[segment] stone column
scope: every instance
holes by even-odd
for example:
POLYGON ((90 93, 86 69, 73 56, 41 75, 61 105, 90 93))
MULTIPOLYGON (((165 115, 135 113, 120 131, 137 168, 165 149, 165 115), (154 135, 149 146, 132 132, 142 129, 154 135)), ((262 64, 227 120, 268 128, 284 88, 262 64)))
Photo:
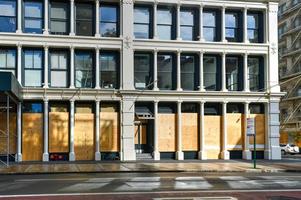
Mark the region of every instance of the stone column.
POLYGON ((199 18, 199 41, 203 42, 204 41, 203 28, 203 7, 204 9, 203 4, 201 4, 199 8, 200 9, 199 18))
POLYGON ((75 21, 75 16, 74 11, 75 9, 74 0, 70 0, 70 36, 74 36, 75 34, 75 27, 74 29, 75 21))
POLYGON ((49 54, 48 56, 49 52, 49 48, 46 44, 44 47, 44 86, 42 87, 47 88, 49 88, 48 74, 49 68, 48 70, 49 65, 48 62, 49 54))
POLYGON ((16 159, 15 157, 16 162, 21 162, 22 160, 22 147, 21 149, 22 145, 22 103, 20 102, 18 102, 17 109, 17 150, 16 159))
POLYGON ((159 146, 158 141, 158 123, 159 125, 158 118, 158 101, 154 101, 154 153, 153 151, 154 160, 160 160, 159 146))
POLYGON ((226 33, 225 18, 225 14, 226 16, 225 12, 226 8, 224 5, 222 8, 222 21, 221 26, 222 24, 221 31, 221 41, 223 42, 227 42, 226 37, 226 33))
POLYGON ((243 137, 244 139, 243 146, 244 144, 243 149, 243 159, 247 160, 251 160, 252 159, 252 155, 249 147, 249 136, 247 136, 247 118, 248 118, 250 113, 249 112, 249 102, 245 102, 244 105, 244 119, 243 117, 244 123, 243 122, 244 126, 244 137, 243 137))
POLYGON ((158 76, 157 72, 158 74, 157 67, 157 62, 158 52, 156 48, 154 51, 154 62, 153 60, 154 70, 153 68, 154 72, 154 82, 153 89, 154 91, 158 91, 159 90, 158 87, 158 76))
POLYGON ((226 54, 225 51, 222 55, 222 64, 221 77, 222 75, 221 82, 222 82, 221 84, 222 88, 221 86, 221 91, 226 92, 228 91, 226 87, 226 54))
POLYGON ((177 17, 176 22, 177 20, 176 24, 177 36, 177 40, 182 40, 181 36, 181 32, 180 25, 181 27, 180 16, 180 4, 177 4, 177 17))
POLYGON ((245 7, 243 13, 244 14, 243 21, 244 25, 243 23, 243 34, 244 38, 243 39, 244 43, 249 43, 248 34, 248 27, 247 18, 247 14, 248 10, 247 7, 245 7))
POLYGON ((22 82, 22 46, 23 45, 19 44, 17 46, 17 52, 18 50, 17 55, 17 79, 21 86, 22 84, 23 86, 22 82))
POLYGON ((95 0, 95 18, 96 16, 95 24, 96 22, 95 27, 95 37, 100 37, 100 11, 99 0, 95 0))
POLYGON ((96 55, 96 59, 95 57, 96 62, 95 75, 95 89, 100 89, 100 50, 98 46, 96 49, 95 47, 96 55))
POLYGON ((229 152, 227 149, 227 143, 228 145, 227 136, 227 103, 229 102, 224 101, 222 105, 222 123, 223 121, 222 130, 222 145, 221 158, 224 160, 229 160, 230 157, 229 152))
POLYGON ((75 69, 75 62, 74 64, 75 55, 74 51, 75 51, 73 46, 71 46, 70 51, 70 88, 73 89, 75 88, 74 79, 75 78, 74 76, 75 74, 74 75, 75 71, 74 73, 75 69))
POLYGON ((181 113, 182 101, 178 101, 177 104, 177 136, 176 140, 177 142, 177 146, 176 159, 179 160, 183 160, 184 158, 184 154, 182 150, 182 115, 181 113))
POLYGON ((153 7, 153 39, 158 39, 157 32, 157 9, 158 3, 159 2, 155 1, 153 7))
POLYGON ((199 149, 198 158, 201 160, 206 160, 207 158, 207 156, 205 148, 205 128, 204 117, 205 119, 204 110, 204 101, 201 101, 199 105, 200 107, 200 108, 199 112, 200 116, 199 120, 200 118, 199 124, 200 122, 199 128, 200 126, 199 135, 200 133, 199 139, 200 137, 199 146, 200 144, 199 149))
POLYGON ((48 35, 49 33, 49 28, 48 24, 49 18, 49 11, 48 7, 49 5, 48 0, 44 0, 44 29, 43 34, 48 35))
POLYGON ((181 91, 183 90, 181 86, 181 52, 179 49, 177 52, 177 91, 181 91))
POLYGON ((21 15, 22 11, 22 0, 18 0, 17 3, 17 28, 16 33, 20 33, 18 34, 22 33, 22 13, 21 15))
POLYGON ((244 85, 243 83, 244 87, 244 92, 250 92, 249 81, 250 81, 249 79, 248 64, 248 54, 247 51, 244 55, 244 68, 243 72, 244 76, 243 75, 244 79, 244 85))
POLYGON ((204 59, 204 53, 201 51, 199 54, 200 63, 198 64, 200 64, 199 67, 199 91, 205 91, 204 84, 204 74, 203 70, 204 66, 203 57, 204 59))
POLYGON ((48 144, 48 108, 49 110, 48 105, 48 99, 44 99, 44 145, 43 160, 44 162, 48 162, 49 161, 48 144))
POLYGON ((95 138, 96 136, 95 141, 95 160, 97 161, 101 160, 100 145, 100 101, 98 100, 96 100, 95 105, 96 106, 95 111, 95 138))
POLYGON ((74 143, 74 134, 75 118, 75 101, 76 100, 72 99, 70 101, 70 144, 69 157, 69 161, 75 161, 74 143))

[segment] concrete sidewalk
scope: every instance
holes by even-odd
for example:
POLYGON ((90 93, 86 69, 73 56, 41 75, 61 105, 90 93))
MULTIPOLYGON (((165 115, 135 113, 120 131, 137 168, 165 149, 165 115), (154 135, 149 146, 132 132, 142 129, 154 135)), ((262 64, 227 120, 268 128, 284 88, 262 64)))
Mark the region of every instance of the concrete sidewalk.
POLYGON ((215 161, 211 160, 207 161, 197 161, 193 160, 189 161, 171 161, 164 161, 126 162, 104 162, 106 161, 98 162, 70 162, 28 163, 20 163, 22 164, 13 163, 8 167, 0 166, 0 174, 43 174, 66 173, 124 173, 122 172, 131 173, 148 172, 152 173, 159 172, 231 172, 301 172, 301 161, 269 161, 261 160, 257 162, 257 169, 253 169, 253 165, 252 161, 239 160, 223 161, 215 161))

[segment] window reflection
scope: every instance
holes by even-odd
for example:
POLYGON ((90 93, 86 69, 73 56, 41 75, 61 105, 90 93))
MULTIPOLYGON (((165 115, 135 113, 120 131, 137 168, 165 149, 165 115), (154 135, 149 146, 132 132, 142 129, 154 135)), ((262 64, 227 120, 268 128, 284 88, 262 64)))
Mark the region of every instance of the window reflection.
POLYGON ((25 1, 24 4, 24 32, 27 33, 42 33, 43 23, 43 15, 42 11, 43 7, 43 3, 42 2, 34 1, 25 1))
POLYGON ((100 32, 102 37, 117 37, 118 35, 118 11, 118 7, 113 5, 101 5, 100 10, 100 32))
POLYGON ((15 32, 16 30, 16 1, 12 0, 1 0, 0 3, 0 24, 1 24, 0 28, 0 32, 15 32))

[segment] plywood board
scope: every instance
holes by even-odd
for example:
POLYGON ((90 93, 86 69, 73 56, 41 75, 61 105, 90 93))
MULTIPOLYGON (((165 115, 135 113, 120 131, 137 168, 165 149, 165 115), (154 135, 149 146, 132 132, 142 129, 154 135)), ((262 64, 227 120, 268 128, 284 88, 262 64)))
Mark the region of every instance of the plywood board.
MULTIPOLYGON (((17 118, 16 113, 10 113, 9 120, 9 154, 16 154, 17 138, 17 127, 16 129, 17 123, 17 118)), ((6 113, 1 112, 0 115, 0 130, 5 132, 5 135, 2 131, 0 134, 1 138, 0 139, 0 154, 6 154, 7 152, 7 138, 2 138, 3 136, 5 137, 7 127, 6 120, 6 113)))
POLYGON ((280 144, 287 144, 288 142, 288 133, 284 132, 281 132, 280 135, 280 144))
POLYGON ((100 148, 101 152, 119 152, 120 150, 120 126, 119 113, 117 112, 100 112, 100 148))
POLYGON ((198 134, 199 136, 198 121, 198 113, 182 113, 182 147, 183 151, 198 151, 199 147, 199 139, 198 134))
MULTIPOLYGON (((263 114, 251 114, 250 116, 251 118, 255 118, 256 132, 256 144, 264 145, 265 143, 265 115, 263 114)), ((253 137, 250 137, 250 144, 254 144, 254 140, 253 137)))
POLYGON ((67 112, 50 112, 49 115, 49 152, 52 153, 68 153, 69 151, 69 113, 67 112))
POLYGON ((208 159, 218 159, 220 154, 221 148, 221 132, 222 128, 221 127, 222 123, 221 120, 221 116, 212 115, 206 115, 204 118, 205 139, 205 145, 206 149, 211 149, 209 148, 214 146, 214 150, 206 150, 206 151, 208 155, 208 159), (219 148, 217 149, 215 149, 215 148, 219 148))
POLYGON ((148 125, 144 124, 139 125, 141 126, 135 125, 135 144, 138 144, 138 138, 139 140, 138 134, 139 134, 138 130, 138 126, 140 130, 140 144, 147 144, 147 126, 148 125))
MULTIPOLYGON (((242 145, 244 128, 243 117, 243 115, 239 113, 230 113, 232 114, 227 114, 227 133, 228 139, 227 137, 228 145, 234 146, 235 145, 242 145)), ((241 149, 243 148, 238 148, 241 149)))
POLYGON ((176 150, 176 114, 164 114, 160 113, 162 114, 158 114, 158 137, 159 151, 162 152, 175 152, 176 150))
POLYGON ((22 116, 22 157, 23 161, 42 161, 43 149, 43 114, 41 113, 23 113, 22 116))
POLYGON ((94 144, 94 114, 76 113, 75 116, 74 138, 74 147, 76 160, 94 160, 95 151, 94 144))

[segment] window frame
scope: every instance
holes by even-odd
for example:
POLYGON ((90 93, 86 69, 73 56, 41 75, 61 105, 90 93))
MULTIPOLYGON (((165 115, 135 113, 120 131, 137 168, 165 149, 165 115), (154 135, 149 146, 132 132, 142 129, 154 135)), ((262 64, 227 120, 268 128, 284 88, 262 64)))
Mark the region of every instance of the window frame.
POLYGON ((136 90, 151 90, 153 87, 154 78, 153 63, 154 57, 153 53, 149 52, 139 51, 134 53, 134 86, 136 90), (148 85, 146 82, 146 86, 147 87, 143 88, 136 87, 136 76, 137 70, 136 72, 135 57, 137 55, 148 55, 149 57, 149 70, 148 72, 144 71, 138 71, 138 73, 148 73, 150 83, 148 85))
POLYGON ((248 59, 248 75, 249 87, 250 91, 255 92, 264 92, 265 90, 265 69, 264 58, 263 56, 259 56, 253 55, 255 56, 249 56, 248 59), (250 74, 251 76, 249 69, 249 59, 258 59, 258 75, 257 75, 259 80, 258 81, 258 89, 254 90, 251 89, 250 78, 250 74))
POLYGON ((0 51, 4 51, 2 50, 6 51, 6 61, 5 59, 6 63, 6 67, 4 68, 0 67, 0 71, 10 71, 8 72, 14 71, 14 75, 17 76, 17 64, 18 66, 17 61, 18 53, 16 48, 10 47, 2 47, 1 46, 0 51), (15 53, 15 68, 8 68, 7 65, 7 53, 8 51, 12 51, 12 49, 15 53))
POLYGON ((86 2, 75 2, 74 9, 75 9, 74 14, 74 20, 75 30, 75 34, 76 36, 91 37, 95 35, 95 8, 94 4, 88 1, 86 2), (89 5, 93 7, 91 7, 92 15, 91 19, 78 19, 77 16, 77 9, 78 5, 89 5), (80 22, 91 22, 91 26, 92 30, 91 31, 91 35, 85 34, 79 34, 77 28, 78 28, 77 23, 80 22))
POLYGON ((23 13, 22 11, 23 18, 22 23, 23 21, 23 31, 24 33, 39 34, 43 34, 43 30, 45 27, 44 28, 45 23, 44 14, 45 10, 44 12, 44 3, 43 1, 35 0, 24 0, 22 6, 23 4, 23 10, 22 8, 23 13), (42 5, 41 8, 41 18, 35 17, 26 17, 25 15, 25 11, 26 5, 25 7, 26 2, 39 3, 42 5), (33 20, 40 20, 41 22, 41 29, 39 31, 35 32, 30 31, 26 31, 26 29, 25 25, 26 19, 33 20))
POLYGON ((70 54, 68 50, 66 49, 50 49, 49 51, 48 60, 49 58, 48 67, 48 74, 49 86, 52 88, 68 88, 68 87, 70 84, 70 69, 67 67, 70 66, 70 54), (51 66, 51 54, 54 53, 63 53, 61 52, 66 53, 67 57, 67 64, 66 69, 52 69, 51 66), (66 87, 60 86, 52 86, 52 71, 62 71, 66 72, 66 87))
MULTIPOLYGON (((104 50, 105 51, 100 51, 100 54, 98 60, 99 58, 99 64, 100 62, 101 64, 101 56, 104 55, 111 55, 115 56, 116 62, 116 72, 115 70, 116 78, 116 86, 112 88, 107 88, 103 87, 101 83, 102 79, 101 77, 102 71, 102 65, 100 64, 99 71, 100 72, 96 72, 99 73, 99 84, 102 89, 119 89, 120 87, 120 53, 118 51, 114 51, 104 50)), ((111 70, 110 72, 112 72, 111 70)))
MULTIPOLYGON (((96 69, 95 62, 95 54, 92 50, 80 49, 76 49, 74 52, 74 82, 75 88, 83 88, 87 89, 94 88, 95 86, 95 67, 96 69), (77 77, 76 76, 77 69, 76 66, 77 66, 76 63, 76 59, 77 53, 90 53, 92 57, 92 61, 91 74, 92 75, 91 80, 91 86, 89 87, 81 87, 83 86, 78 87, 76 84, 77 77)), ((87 71, 86 69, 85 71, 87 71)))
POLYGON ((99 9, 100 14, 101 12, 101 7, 105 6, 106 7, 112 7, 116 8, 116 22, 106 21, 105 21, 101 19, 101 13, 99 16, 99 22, 98 27, 99 25, 99 31, 100 29, 99 33, 101 37, 109 37, 109 38, 111 37, 115 38, 120 36, 120 8, 119 4, 115 3, 113 3, 101 2, 98 9, 99 9), (101 29, 101 25, 102 23, 111 24, 113 24, 113 22, 116 26, 116 35, 114 36, 105 36, 101 35, 103 34, 101 29))
POLYGON ((134 18, 133 22, 134 24, 134 37, 137 39, 149 39, 153 38, 153 24, 152 26, 153 18, 153 10, 151 6, 147 5, 134 5, 134 12, 135 10, 135 9, 144 8, 146 8, 148 10, 149 14, 149 22, 147 23, 135 22, 135 15, 134 18), (136 37, 135 32, 135 25, 143 25, 148 26, 148 38, 146 38, 136 37))
POLYGON ((243 83, 243 78, 244 80, 243 73, 243 57, 239 55, 227 55, 226 58, 226 67, 225 71, 226 75, 226 81, 225 85, 228 91, 234 92, 241 91, 242 91, 244 86, 243 83), (228 59, 236 59, 237 61, 237 82, 234 84, 232 84, 229 86, 227 82, 228 81, 227 77, 229 73, 227 73, 227 63, 228 59), (237 90, 229 88, 231 87, 235 87, 236 84, 237 90))
POLYGON ((181 86, 184 91, 194 91, 198 89, 199 83, 199 78, 198 74, 199 74, 198 68, 199 64, 198 56, 196 54, 192 53, 183 53, 182 55, 181 53, 180 66, 181 66, 180 69, 181 82, 181 86), (194 61, 193 68, 193 72, 183 72, 182 67, 182 57, 187 57, 185 56, 193 57, 194 61), (183 87, 183 75, 185 74, 190 74, 193 78, 193 88, 189 88, 189 89, 183 87))
POLYGON ((172 11, 171 12, 171 24, 161 23, 159 23, 158 16, 157 16, 157 24, 156 22, 157 33, 158 39, 163 40, 176 40, 176 29, 177 27, 176 10, 174 6, 172 6, 161 5, 157 7, 157 15, 158 15, 158 10, 172 11), (170 27, 171 34, 169 39, 164 39, 160 38, 159 33, 159 27, 170 27))
POLYGON ((177 65, 177 61, 175 53, 169 52, 159 52, 157 55, 157 61, 156 59, 157 65, 157 74, 158 88, 163 91, 166 90, 166 91, 170 90, 174 90, 176 89, 177 81, 177 70, 175 66, 177 65), (171 62, 172 60, 171 67, 171 71, 160 71, 159 69, 158 58, 161 56, 171 56, 171 62), (159 75, 160 72, 167 73, 171 73, 171 87, 169 88, 160 88, 160 84, 159 75))
POLYGON ((222 69, 221 57, 220 55, 212 54, 204 54, 203 59, 203 64, 205 64, 204 60, 207 58, 215 58, 216 62, 216 66, 215 79, 215 89, 210 89, 206 88, 205 81, 205 74, 214 74, 212 73, 206 73, 203 67, 203 77, 204 87, 206 91, 220 91, 222 87, 221 76, 222 76, 221 67, 222 69))
POLYGON ((198 17, 199 19, 199 14, 198 10, 194 7, 181 7, 180 10, 180 21, 177 23, 180 23, 180 33, 182 40, 189 41, 196 41, 198 37, 199 31, 197 28, 199 23, 198 17), (193 19, 194 17, 193 25, 183 24, 182 26, 181 21, 181 14, 182 10, 183 12, 192 11, 193 13, 193 19), (188 27, 192 28, 192 40, 187 40, 183 39, 183 35, 181 29, 183 27, 188 27))
MULTIPOLYGON (((259 11, 255 11, 249 10, 247 13, 247 18, 250 15, 257 15, 258 19, 258 27, 256 28, 249 28, 248 23, 247 24, 247 36, 250 43, 264 43, 264 28, 265 30, 263 18, 263 13, 259 11), (257 40, 255 41, 250 40, 248 32, 250 31, 249 30, 258 32, 257 33, 257 40)), ((278 30, 280 30, 279 28, 278 30)))
POLYGON ((225 39, 229 42, 242 42, 242 35, 243 28, 242 30, 243 24, 243 20, 242 11, 236 10, 226 10, 225 15, 225 34, 225 39), (236 17, 236 23, 235 27, 233 27, 227 26, 227 22, 226 21, 227 17, 226 16, 229 15, 235 15, 236 17), (227 34, 227 30, 233 30, 234 32, 234 37, 228 37, 227 34))
POLYGON ((53 0, 49 2, 49 30, 50 34, 57 35, 68 35, 70 32, 70 9, 69 4, 63 1, 53 0), (52 19, 51 16, 51 11, 52 5, 53 3, 60 4, 65 4, 66 6, 67 18, 65 19, 60 18, 56 18, 52 19), (52 32, 51 29, 51 23, 52 21, 59 22, 65 22, 66 24, 66 30, 65 34, 64 32, 52 32))
POLYGON ((14 26, 12 31, 6 31, 8 30, 2 31, 0 32, 16 32, 17 28, 17 22, 18 24, 17 19, 17 14, 18 16, 17 10, 18 4, 17 6, 17 1, 15 0, 11 1, 13 0, 2 0, 4 1, 0 1, 0 3, 3 2, 14 2, 14 6, 15 14, 13 18, 13 16, 1 15, 0 14, 0 18, 4 18, 9 20, 10 19, 14 19, 15 23, 15 26, 14 26))
POLYGON ((209 42, 216 42, 221 40, 221 22, 222 18, 221 15, 221 11, 216 9, 208 8, 204 8, 202 17, 203 23, 202 22, 203 33, 206 28, 208 29, 212 29, 214 30, 214 34, 213 39, 212 41, 210 40, 206 40, 207 39, 203 36, 205 40, 209 42), (204 23, 204 14, 207 13, 214 13, 215 19, 215 26, 206 26, 204 23))

